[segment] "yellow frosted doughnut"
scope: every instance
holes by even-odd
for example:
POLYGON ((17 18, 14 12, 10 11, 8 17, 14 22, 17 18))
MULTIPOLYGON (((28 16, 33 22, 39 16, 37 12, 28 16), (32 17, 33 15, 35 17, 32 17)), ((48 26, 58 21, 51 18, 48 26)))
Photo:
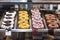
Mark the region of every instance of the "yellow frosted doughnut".
POLYGON ((23 19, 27 20, 30 18, 26 17, 19 17, 19 19, 22 19, 25 20, 23 19))
POLYGON ((23 11, 23 13, 29 13, 27 11, 23 11))
POLYGON ((27 24, 23 25, 19 25, 19 28, 26 29, 24 28, 29 28, 29 25, 27 24))
POLYGON ((20 17, 24 15, 23 14, 19 14, 20 17))
POLYGON ((28 21, 18 21, 18 25, 19 24, 25 23, 28 24, 28 21))
POLYGON ((19 11, 19 13, 22 13, 24 11, 19 11))

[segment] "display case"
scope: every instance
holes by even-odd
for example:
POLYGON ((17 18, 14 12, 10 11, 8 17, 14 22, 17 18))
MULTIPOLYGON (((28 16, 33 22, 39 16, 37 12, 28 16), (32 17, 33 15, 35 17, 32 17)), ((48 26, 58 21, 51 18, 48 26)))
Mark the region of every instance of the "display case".
POLYGON ((0 22, 0 32, 6 32, 4 33, 6 34, 2 33, 7 36, 8 36, 6 40, 9 40, 10 36, 14 35, 11 33, 16 33, 17 38, 16 36, 16 40, 19 39, 20 36, 17 35, 19 35, 21 35, 18 33, 22 33, 21 34, 22 35, 27 32, 31 33, 31 35, 35 36, 29 39, 31 39, 31 40, 35 39, 38 40, 41 36, 41 40, 48 40, 50 37, 51 40, 58 39, 59 39, 60 25, 59 21, 60 21, 59 13, 60 7, 59 9, 60 5, 60 1, 41 1, 37 2, 31 1, 28 2, 27 0, 25 2, 18 0, 14 1, 16 0, 1 0, 0 3, 0 9, 2 14, 0 15, 2 15, 0 19, 1 19, 0 22), (36 36, 39 35, 39 37, 36 36), (34 13, 35 12, 37 13, 34 13), (45 38, 46 37, 48 38, 45 38), (46 39, 43 39, 44 38, 46 39))

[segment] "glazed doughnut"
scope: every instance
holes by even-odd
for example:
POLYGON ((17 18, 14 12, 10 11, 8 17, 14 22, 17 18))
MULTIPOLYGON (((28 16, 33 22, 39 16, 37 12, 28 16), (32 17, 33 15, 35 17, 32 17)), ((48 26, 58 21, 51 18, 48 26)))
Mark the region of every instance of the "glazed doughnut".
POLYGON ((46 20, 50 20, 51 19, 55 20, 57 18, 51 17, 46 17, 46 20))
POLYGON ((49 17, 47 16, 51 17, 55 17, 55 15, 51 14, 45 14, 45 17, 49 17))
POLYGON ((46 20, 50 20, 51 19, 55 20, 55 18, 56 20, 55 15, 51 14, 46 14, 45 16, 46 20))
POLYGON ((58 24, 49 24, 48 27, 51 28, 58 28, 59 27, 58 24))
POLYGON ((47 20, 47 24, 52 23, 58 23, 58 21, 56 20, 47 20))

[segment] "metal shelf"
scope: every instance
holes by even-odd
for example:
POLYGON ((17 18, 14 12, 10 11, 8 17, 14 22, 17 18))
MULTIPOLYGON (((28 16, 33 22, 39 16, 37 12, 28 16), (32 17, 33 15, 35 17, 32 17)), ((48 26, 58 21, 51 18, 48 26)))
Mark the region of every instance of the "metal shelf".
MULTIPOLYGON (((32 29, 13 29, 10 31, 15 32, 32 32, 32 29)), ((50 30, 48 29, 38 29, 38 32, 48 32, 50 30)), ((54 32, 60 32, 60 29, 54 29, 54 32)), ((5 32, 5 29, 0 29, 0 32, 5 32)))
POLYGON ((54 32, 60 32, 60 29, 54 29, 54 32))
POLYGON ((32 29, 13 29, 10 31, 15 32, 32 32, 32 29))
POLYGON ((60 36, 55 36, 54 40, 55 39, 60 39, 60 36))
POLYGON ((0 32, 5 32, 5 29, 0 29, 0 32))
POLYGON ((18 2, 20 1, 16 2, 11 2, 7 1, 9 2, 5 2, 1 1, 3 2, 0 1, 0 5, 3 4, 4 5, 8 5, 19 4, 60 4, 60 1, 46 1, 34 2, 18 2))
POLYGON ((48 29, 38 29, 38 32, 48 32, 48 29))

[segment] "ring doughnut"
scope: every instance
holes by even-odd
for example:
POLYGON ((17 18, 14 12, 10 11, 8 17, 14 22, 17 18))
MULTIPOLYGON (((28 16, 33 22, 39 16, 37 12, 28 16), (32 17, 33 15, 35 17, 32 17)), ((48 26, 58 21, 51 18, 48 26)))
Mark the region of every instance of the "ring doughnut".
POLYGON ((58 28, 58 24, 49 24, 48 27, 51 28, 58 28))

